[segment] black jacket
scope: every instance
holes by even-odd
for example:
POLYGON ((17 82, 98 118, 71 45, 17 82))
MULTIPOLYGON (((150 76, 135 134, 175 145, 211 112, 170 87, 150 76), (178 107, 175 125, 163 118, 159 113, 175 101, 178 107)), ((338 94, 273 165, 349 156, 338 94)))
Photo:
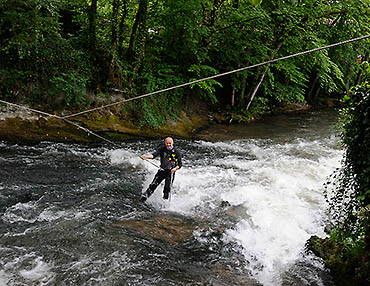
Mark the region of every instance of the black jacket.
POLYGON ((180 152, 174 147, 170 150, 167 149, 166 146, 160 146, 153 154, 152 152, 153 158, 155 158, 160 155, 160 163, 161 161, 160 167, 165 170, 170 170, 173 168, 177 166, 180 168, 182 167, 182 157, 180 152))

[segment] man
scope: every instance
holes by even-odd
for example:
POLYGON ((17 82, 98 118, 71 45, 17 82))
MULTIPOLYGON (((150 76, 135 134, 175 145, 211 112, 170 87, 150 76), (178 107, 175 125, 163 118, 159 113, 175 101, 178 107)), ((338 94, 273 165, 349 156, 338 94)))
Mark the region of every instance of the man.
POLYGON ((171 137, 167 137, 164 142, 164 146, 159 147, 154 153, 150 154, 145 154, 140 157, 143 159, 152 159, 160 156, 160 168, 156 174, 152 182, 149 186, 145 193, 141 196, 141 201, 144 202, 150 197, 161 182, 165 179, 165 184, 163 192, 163 198, 168 200, 175 174, 175 172, 179 170, 182 166, 182 157, 180 152, 173 146, 174 142, 171 137))

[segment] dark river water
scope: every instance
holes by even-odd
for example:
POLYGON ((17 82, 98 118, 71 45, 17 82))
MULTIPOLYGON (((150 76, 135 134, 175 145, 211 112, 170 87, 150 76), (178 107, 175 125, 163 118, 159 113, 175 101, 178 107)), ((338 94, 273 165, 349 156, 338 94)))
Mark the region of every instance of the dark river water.
POLYGON ((138 200, 154 176, 156 167, 140 159, 139 155, 153 151, 162 140, 135 140, 119 142, 119 146, 105 144, 68 144, 44 142, 36 145, 17 145, 0 141, 0 285, 228 285, 332 285, 330 276, 319 259, 306 250, 306 241, 313 235, 326 236, 324 229, 327 220, 323 184, 335 168, 339 167, 342 156, 336 135, 336 111, 315 111, 299 114, 283 115, 245 125, 215 126, 202 132, 198 140, 175 140, 175 145, 182 150, 184 167, 177 173, 170 201, 162 201, 162 184, 144 205, 138 200))

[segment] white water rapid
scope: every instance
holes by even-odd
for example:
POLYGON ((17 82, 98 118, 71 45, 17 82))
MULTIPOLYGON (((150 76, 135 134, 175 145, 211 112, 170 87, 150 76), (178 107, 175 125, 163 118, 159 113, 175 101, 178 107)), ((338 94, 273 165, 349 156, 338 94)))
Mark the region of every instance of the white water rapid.
MULTIPOLYGON (((298 135, 282 140, 256 139, 243 139, 217 142, 195 141, 190 149, 184 151, 184 168, 177 173, 170 203, 165 205, 164 210, 180 213, 187 216, 202 217, 216 209, 223 203, 228 202, 230 214, 237 218, 237 224, 224 231, 223 240, 236 242, 241 248, 251 275, 263 285, 289 285, 289 270, 300 261, 305 261, 318 267, 323 268, 319 260, 304 254, 305 242, 313 235, 326 236, 324 229, 327 218, 325 211, 327 207, 323 193, 323 185, 329 176, 339 165, 343 154, 337 144, 338 140, 333 131, 321 136, 308 136, 304 138, 298 135), (190 150, 201 150, 206 158, 187 159, 186 152, 194 152, 190 150)), ((147 202, 157 208, 163 208, 162 193, 162 185, 147 202)), ((157 170, 148 164, 143 164, 139 159, 134 161, 147 169, 146 181, 143 187, 144 192, 157 170)), ((321 284, 316 281, 314 285, 321 284)))
MULTIPOLYGON (((306 241, 313 235, 325 236, 324 228, 328 221, 323 190, 323 185, 335 168, 339 167, 343 152, 339 149, 336 133, 336 114, 334 110, 321 111, 276 116, 245 125, 215 126, 204 131, 197 140, 175 139, 175 146, 183 153, 183 168, 177 172, 169 202, 162 199, 162 184, 144 204, 139 197, 146 189, 157 171, 156 167, 140 159, 140 154, 153 152, 156 147, 163 144, 163 140, 134 139, 120 142, 118 147, 105 144, 69 144, 44 142, 34 145, 21 145, 0 141, 0 286, 60 286, 64 285, 99 286, 123 285, 164 286, 214 285, 221 286, 333 286, 331 276, 318 258, 306 250, 306 241)), ((159 164, 157 157, 152 163, 159 164)))

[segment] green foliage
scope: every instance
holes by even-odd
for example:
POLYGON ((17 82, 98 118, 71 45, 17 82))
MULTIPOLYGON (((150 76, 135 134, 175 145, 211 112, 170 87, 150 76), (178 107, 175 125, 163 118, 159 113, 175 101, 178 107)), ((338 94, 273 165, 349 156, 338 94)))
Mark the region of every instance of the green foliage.
POLYGON ((7 1, 0 3, 0 8, 6 9, 5 16, 0 24, 6 28, 2 30, 5 36, 2 43, 0 53, 2 64, 0 68, 0 76, 2 80, 0 87, 0 92, 13 100, 23 100, 40 102, 54 106, 54 97, 57 93, 64 97, 64 101, 67 106, 73 103, 79 104, 84 103, 87 84, 90 76, 89 65, 86 59, 86 54, 72 46, 71 41, 62 38, 58 33, 59 27, 57 13, 57 7, 53 1, 40 1, 32 0, 27 2, 21 1, 7 1))
POLYGON ((268 72, 269 77, 268 85, 264 85, 266 94, 275 99, 280 103, 305 102, 306 83, 308 82, 307 75, 300 71, 299 66, 293 61, 283 61, 275 64, 273 71, 268 72))
POLYGON ((337 83, 338 81, 343 87, 344 83, 344 75, 343 73, 337 65, 327 56, 327 52, 321 52, 318 56, 318 60, 321 61, 319 64, 318 72, 320 81, 320 86, 329 94, 339 90, 337 83))
MULTIPOLYGON (((17 100, 53 103, 56 98, 63 97, 65 106, 82 103, 84 88, 97 94, 101 91, 109 94, 111 87, 126 91, 133 96, 262 62, 366 34, 370 32, 368 1, 358 0, 330 1, 263 1, 259 0, 237 1, 192 0, 126 1, 98 0, 96 12, 91 6, 93 1, 77 0, 2 0, 0 4, 0 94, 17 100)), ((261 76, 265 66, 248 70, 197 84, 172 93, 171 98, 179 95, 179 101, 185 99, 184 95, 197 97, 211 105, 229 103, 231 93, 235 95, 234 110, 242 112, 249 102, 249 97, 258 86, 256 97, 256 112, 262 111, 264 107, 294 102, 304 102, 308 94, 342 95, 348 86, 358 81, 361 68, 356 62, 357 54, 367 58, 368 41, 361 41, 324 51, 272 64, 259 86, 261 76)), ((176 110, 166 98, 158 95, 158 100, 151 99, 146 103, 138 103, 151 117, 142 121, 159 125, 168 118, 167 110, 176 110), (167 108, 159 108, 167 104, 167 108)))
MULTIPOLYGON (((135 110, 136 117, 139 118, 140 126, 148 126, 157 127, 164 124, 166 120, 172 120, 176 118, 181 110, 177 107, 183 95, 183 90, 178 89, 167 92, 147 97, 137 103, 135 110)), ((161 68, 154 69, 148 62, 143 71, 142 77, 138 79, 142 84, 140 89, 141 93, 147 93, 156 91, 183 83, 180 78, 176 75, 176 66, 164 66, 163 63, 161 68)))
POLYGON ((61 95, 65 97, 65 103, 68 107, 71 103, 76 103, 80 104, 84 102, 83 98, 85 97, 87 85, 90 77, 89 66, 86 60, 85 54, 73 48, 68 41, 60 38, 48 38, 48 41, 44 41, 38 44, 37 49, 30 51, 27 55, 22 58, 16 58, 10 61, 8 66, 0 69, 0 73, 4 84, 0 86, 1 92, 6 96, 16 98, 20 96, 33 98, 33 100, 43 100, 47 99, 45 103, 53 105, 53 96, 57 94, 61 95), (15 67, 10 67, 11 62, 15 67), (20 90, 19 86, 23 86, 20 90))
MULTIPOLYGON (((324 259, 325 265, 329 268, 336 286, 350 286, 355 285, 364 286, 369 284, 370 272, 370 254, 368 251, 365 228, 360 229, 363 230, 355 235, 345 229, 338 227, 331 232, 329 238, 323 239, 316 237, 312 237, 309 241, 309 247, 313 252, 324 259)), ((368 218, 366 222, 362 223, 363 226, 370 227, 368 218)))
MULTIPOLYGON (((351 229, 355 227, 357 223, 357 218, 354 213, 370 204, 370 135, 370 86, 369 82, 365 80, 362 84, 352 88, 350 96, 345 96, 344 100, 348 103, 348 107, 342 110, 339 120, 339 125, 341 128, 341 137, 343 146, 346 151, 343 163, 343 167, 336 172, 333 176, 333 183, 337 186, 334 193, 327 192, 328 197, 333 213, 338 221, 343 222, 351 229)), ((370 69, 367 69, 365 73, 369 73, 370 69)))
POLYGON ((66 105, 68 106, 74 103, 78 105, 82 104, 86 104, 86 92, 87 78, 81 76, 74 72, 67 74, 62 72, 60 76, 55 76, 50 79, 50 82, 54 85, 50 92, 56 96, 61 93, 64 95, 64 100, 66 105))
POLYGON ((234 122, 241 123, 249 122, 251 120, 257 118, 261 115, 268 113, 270 111, 270 107, 268 104, 268 99, 263 97, 256 97, 251 105, 251 106, 249 110, 237 110, 231 113, 232 118, 234 122))
POLYGON ((32 50, 37 49, 38 43, 43 41, 46 35, 56 35, 58 27, 55 5, 54 1, 28 0, 29 1, 15 0, 4 0, 0 2, 0 36, 1 42, 0 49, 1 53, 5 54, 11 57, 18 57, 21 59, 28 55, 32 50))
POLYGON ((252 5, 256 7, 257 6, 261 4, 262 2, 262 0, 250 0, 252 5))
POLYGON ((341 130, 341 137, 343 146, 345 149, 345 157, 342 164, 342 168, 338 169, 332 176, 331 181, 327 188, 326 193, 330 208, 330 212, 336 227, 331 233, 330 241, 331 249, 326 250, 326 253, 335 253, 326 257, 325 261, 335 274, 349 276, 342 279, 354 283, 346 285, 368 285, 370 274, 370 257, 369 253, 370 245, 370 127, 370 83, 366 80, 370 71, 369 66, 364 64, 366 68, 364 77, 365 81, 359 85, 352 88, 350 95, 345 97, 348 107, 343 110, 339 121, 341 130))
POLYGON ((352 91, 349 109, 349 113, 344 120, 342 139, 346 149, 346 166, 352 171, 355 176, 354 180, 358 190, 357 198, 361 197, 365 204, 370 202, 369 189, 370 191, 370 153, 369 155, 370 147, 370 84, 366 81, 360 85, 353 88, 352 91))
POLYGON ((32 74, 26 71, 26 72, 13 67, 13 68, 9 67, 5 69, 3 68, 0 69, 0 92, 4 97, 11 98, 15 98, 19 97, 19 95, 24 93, 27 88, 24 83, 25 83, 32 79, 32 74))
MULTIPOLYGON (((201 90, 200 96, 204 98, 206 100, 210 100, 213 104, 217 102, 218 101, 216 95, 215 96, 216 87, 222 87, 222 84, 217 81, 213 79, 209 79, 209 80, 196 83, 191 86, 191 88, 195 88, 193 87, 196 86, 201 90)), ((211 75, 213 75, 217 73, 217 71, 213 68, 209 66, 203 65, 192 65, 189 69, 188 71, 196 75, 196 77, 194 78, 190 78, 189 82, 199 79, 205 78, 211 75)))

